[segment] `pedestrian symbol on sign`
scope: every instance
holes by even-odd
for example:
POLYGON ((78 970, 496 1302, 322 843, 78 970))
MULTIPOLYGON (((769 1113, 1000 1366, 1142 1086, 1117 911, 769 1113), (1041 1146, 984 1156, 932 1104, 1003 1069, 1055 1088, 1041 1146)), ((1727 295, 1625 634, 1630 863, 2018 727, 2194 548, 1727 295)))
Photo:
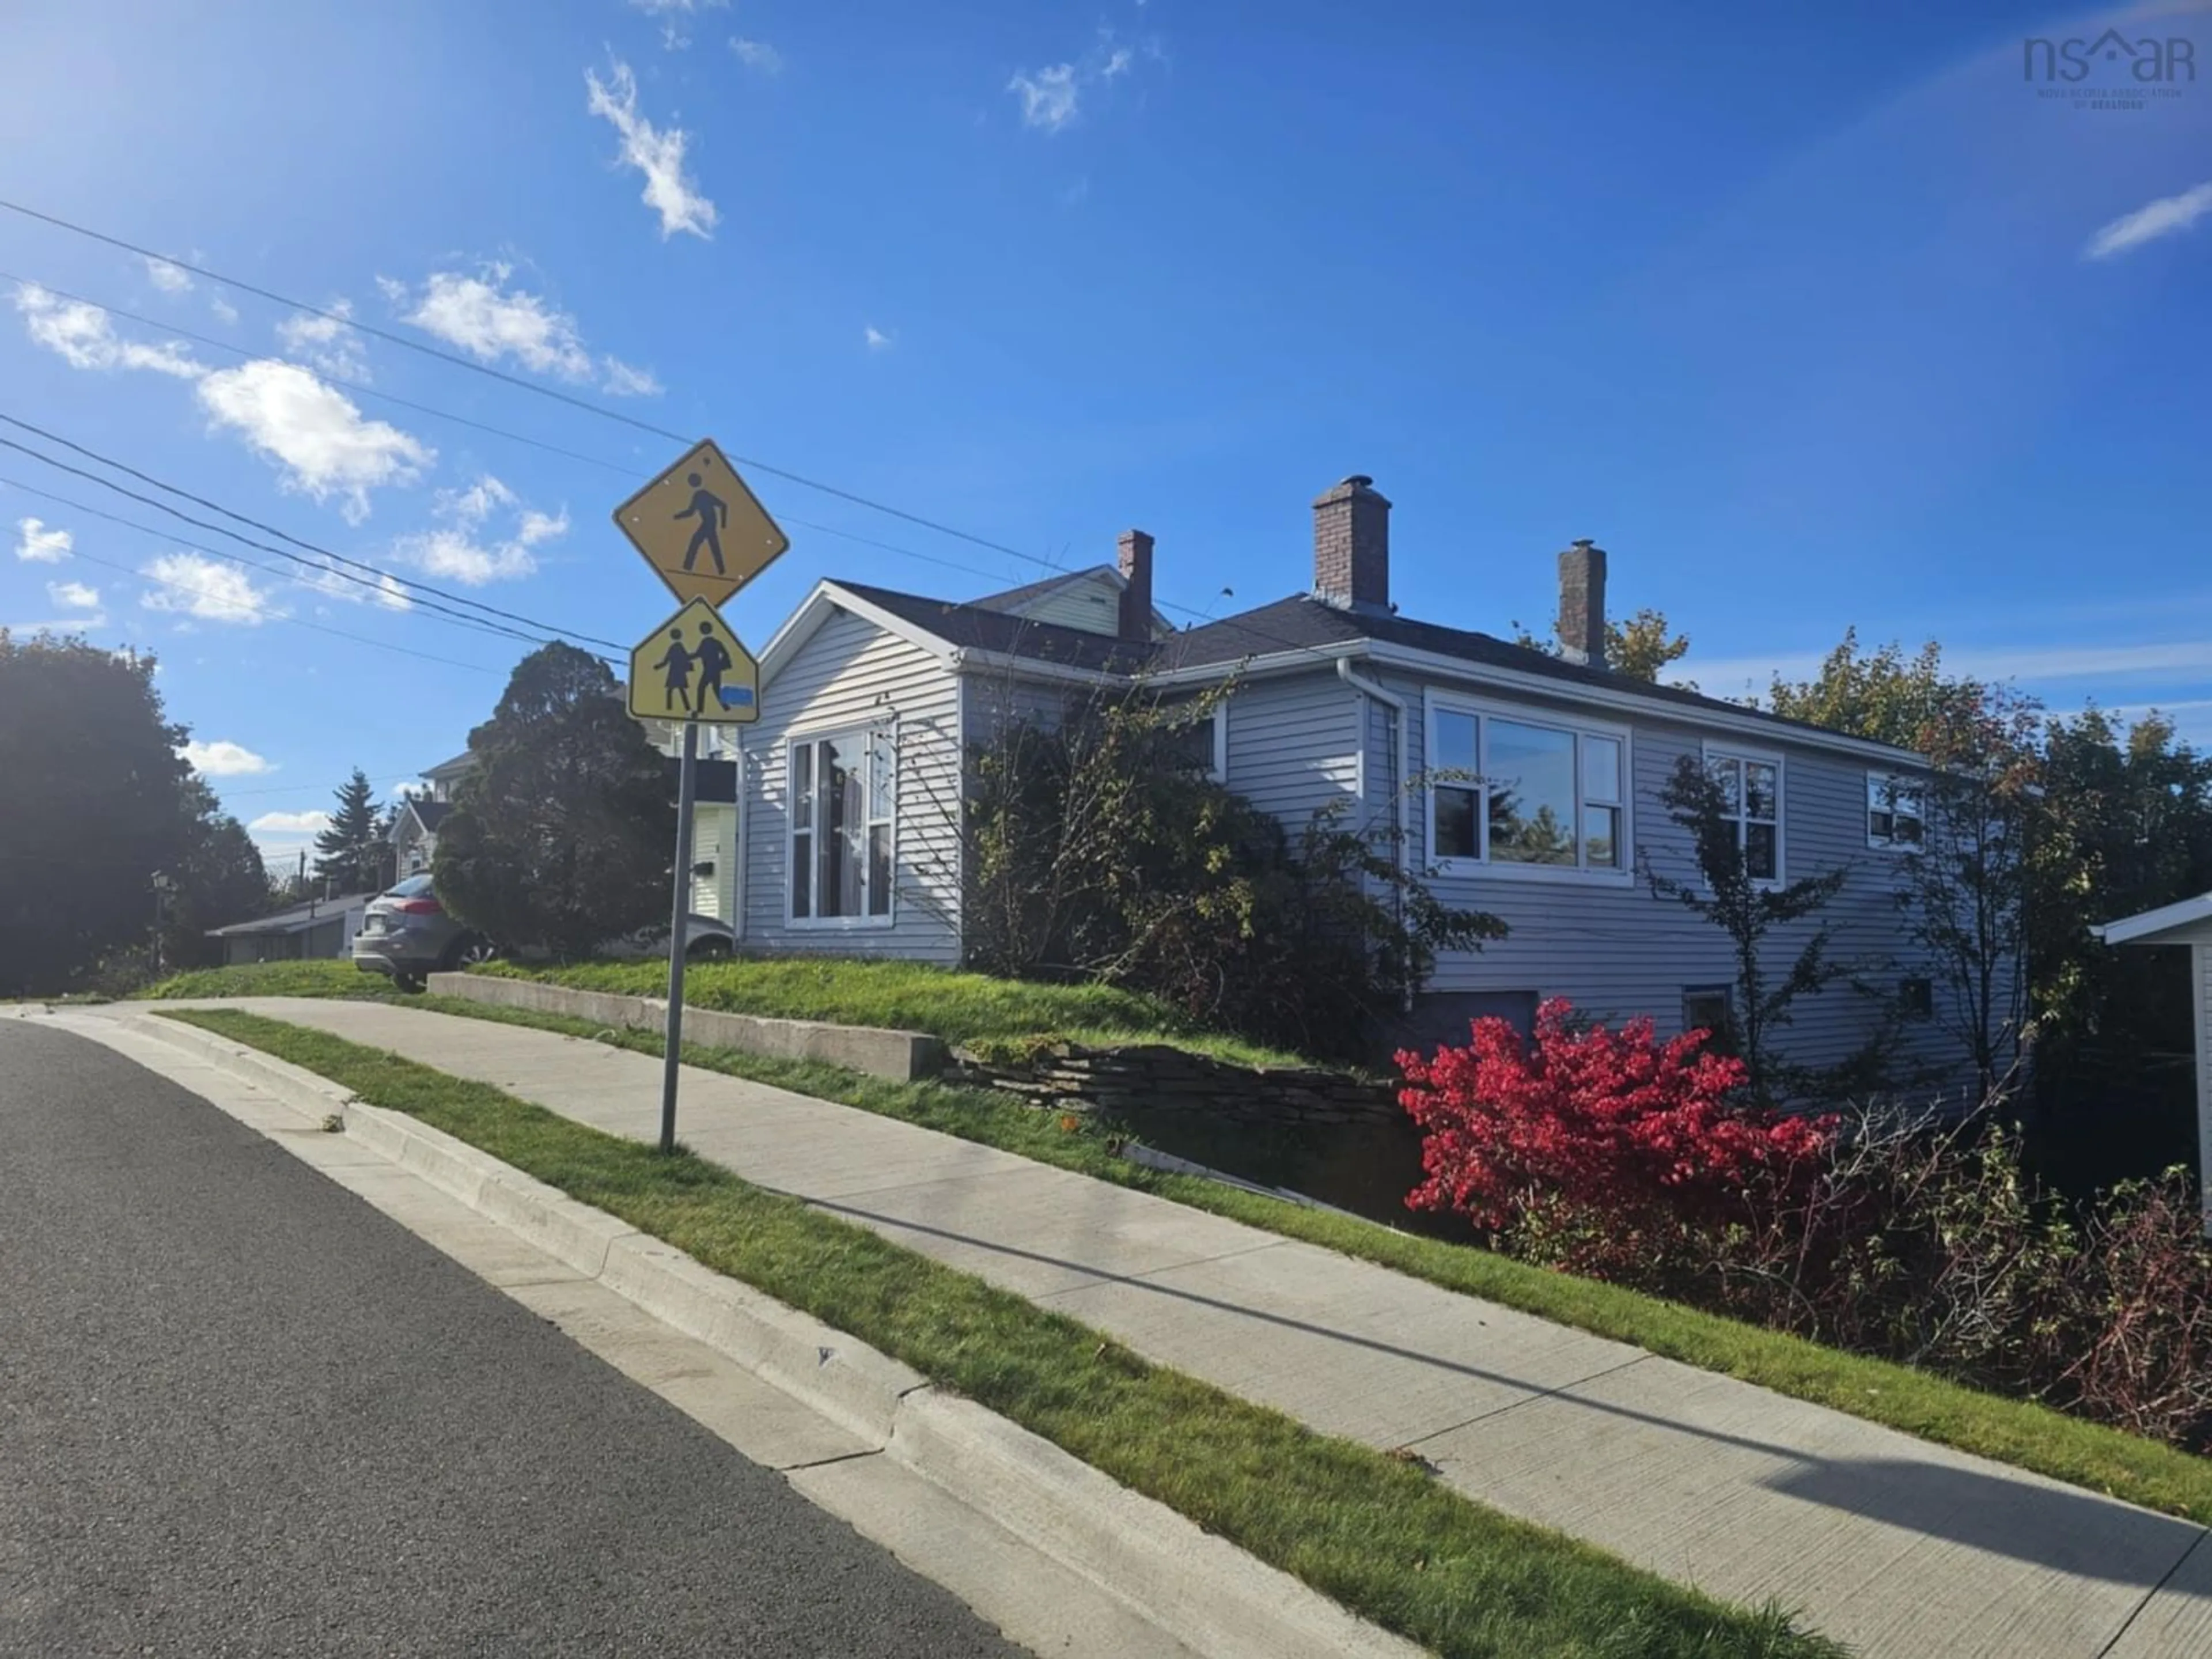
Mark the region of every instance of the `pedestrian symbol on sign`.
POLYGON ((728 518, 728 507, 722 500, 703 487, 701 473, 690 472, 686 480, 694 491, 690 505, 672 515, 678 520, 691 517, 698 520, 682 562, 684 571, 692 571, 702 542, 711 554, 716 574, 726 574, 719 532, 728 518))

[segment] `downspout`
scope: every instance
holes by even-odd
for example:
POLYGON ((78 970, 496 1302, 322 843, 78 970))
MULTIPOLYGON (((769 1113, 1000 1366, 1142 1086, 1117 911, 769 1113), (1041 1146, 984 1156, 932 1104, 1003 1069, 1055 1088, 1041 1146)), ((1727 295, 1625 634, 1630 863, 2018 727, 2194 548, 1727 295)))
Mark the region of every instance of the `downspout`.
MULTIPOLYGON (((1407 834, 1407 704, 1404 699, 1354 672, 1349 658, 1338 658, 1336 665, 1339 678, 1349 687, 1378 702, 1392 711, 1394 728, 1393 788, 1395 830, 1393 850, 1393 862, 1401 878, 1405 872, 1407 834)), ((1402 935, 1404 925, 1402 885, 1393 885, 1393 909, 1402 935)), ((1409 975, 1404 981, 1401 995, 1402 1012, 1412 1013, 1413 989, 1409 975)), ((1360 742, 1365 742, 1363 720, 1360 742)))

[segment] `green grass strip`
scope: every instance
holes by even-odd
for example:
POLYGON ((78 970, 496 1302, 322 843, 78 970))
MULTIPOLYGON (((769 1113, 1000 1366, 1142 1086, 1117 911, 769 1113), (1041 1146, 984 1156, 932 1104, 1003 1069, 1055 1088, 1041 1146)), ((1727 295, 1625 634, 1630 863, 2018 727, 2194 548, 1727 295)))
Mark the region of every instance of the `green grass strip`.
MULTIPOLYGON (((2212 1526, 2212 1461, 2035 1403, 1996 1395, 1893 1363, 1848 1353, 1616 1286, 1529 1266, 1478 1248, 1405 1234, 1373 1222, 1305 1208, 1200 1178, 1157 1174, 1115 1154, 1109 1145, 1113 1127, 1081 1116, 1073 1133, 1062 1133, 1055 1115, 1001 1095, 933 1084, 897 1085, 819 1063, 786 1061, 686 1044, 686 1062, 876 1112, 1126 1186, 1374 1262, 1459 1292, 1477 1296, 1958 1449, 2212 1526)), ((658 1056, 660 1038, 574 1018, 438 997, 408 999, 409 1006, 599 1040, 658 1056)), ((276 994, 258 988, 176 994, 276 994)))
MULTIPOLYGON (((935 1084, 896 1084, 817 1062, 790 1061, 685 1044, 685 1062, 878 1113, 1128 1187, 1383 1266, 1457 1292, 1475 1296, 1997 1462, 2205 1524, 2212 1524, 2212 1461, 2038 1404, 1984 1392, 1892 1362, 1859 1356, 1626 1289, 1528 1265, 1479 1248, 1408 1234, 1364 1219, 1305 1207, 1198 1177, 1158 1173, 1133 1164, 1113 1150, 1115 1127, 1083 1115, 1065 1132, 1059 1115, 1003 1095, 935 1084)), ((660 1037, 565 1017, 432 996, 409 1006, 593 1038, 657 1057, 663 1050, 660 1037)))
MULTIPOLYGON (((1159 999, 1111 987, 1085 983, 1051 984, 1018 981, 908 961, 781 957, 695 963, 687 969, 685 1001, 690 1006, 758 1016, 873 1026, 924 1032, 951 1043, 1012 1047, 1049 1037, 1094 1046, 1159 1042, 1243 1065, 1304 1065, 1298 1055, 1210 1030, 1159 999)), ((665 994, 666 967, 663 962, 626 962, 540 967, 498 963, 474 971, 591 991, 655 997, 665 994)))
POLYGON ((1357 1613, 1447 1656, 1636 1659, 1828 1659, 1844 1650, 1773 1608, 1743 1611, 1634 1568, 1594 1547, 1467 1501, 1413 1466, 1347 1441, 1315 1434, 1288 1418, 1137 1358, 1095 1331, 689 1155, 668 1158, 503 1093, 319 1031, 227 1009, 171 1015, 301 1065, 382 1106, 411 1115, 876 1346, 1328 1594, 1357 1613))

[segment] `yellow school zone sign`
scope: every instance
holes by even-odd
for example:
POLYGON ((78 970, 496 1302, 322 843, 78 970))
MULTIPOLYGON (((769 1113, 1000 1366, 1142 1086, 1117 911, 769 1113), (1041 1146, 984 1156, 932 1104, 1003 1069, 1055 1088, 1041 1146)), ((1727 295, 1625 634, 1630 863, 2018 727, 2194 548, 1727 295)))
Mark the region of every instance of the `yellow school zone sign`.
POLYGON ((721 605, 788 550, 789 541, 712 440, 703 440, 614 512, 614 521, 678 599, 721 605))
POLYGON ((628 713, 640 720, 732 724, 750 724, 760 717, 758 663, 708 603, 695 598, 658 628, 631 653, 628 686, 628 713))

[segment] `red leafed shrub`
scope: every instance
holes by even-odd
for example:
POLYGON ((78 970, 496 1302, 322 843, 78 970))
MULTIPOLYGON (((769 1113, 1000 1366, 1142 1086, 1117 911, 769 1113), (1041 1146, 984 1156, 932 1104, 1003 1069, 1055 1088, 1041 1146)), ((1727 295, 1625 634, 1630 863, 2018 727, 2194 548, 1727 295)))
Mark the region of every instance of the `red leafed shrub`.
POLYGON ((1739 1060, 1703 1051, 1704 1031, 1660 1042, 1647 1016, 1612 1030, 1601 1025, 1574 1030, 1569 1003, 1555 998, 1539 1007, 1533 1041, 1528 1043, 1503 1019, 1475 1021, 1469 1047, 1440 1048, 1431 1060, 1407 1051, 1396 1057, 1408 1083, 1400 1099, 1425 1134, 1423 1158, 1428 1178, 1408 1196, 1409 1207, 1459 1211, 1488 1231, 1509 1230, 1533 1208, 1603 1212, 1619 1231, 1659 1223, 1715 1225, 1737 1217, 1751 1194, 1778 1198, 1802 1182, 1826 1146, 1834 1120, 1799 1118, 1736 1104, 1729 1098, 1745 1078, 1739 1060))
POLYGON ((2019 1138, 1984 1106, 1950 1120, 1863 1110, 1850 1117, 1794 1118, 1740 1103, 1742 1067, 1703 1050, 1704 1032, 1659 1042, 1650 1018, 1577 1030, 1566 1002, 1540 1007, 1533 1042, 1496 1018, 1475 1022, 1468 1047, 1397 1056, 1408 1084, 1400 1098, 1425 1133, 1425 1181, 1407 1198, 1408 1206, 1465 1214, 1498 1249, 1523 1260, 1609 1280, 1856 1352, 1888 1358, 2197 1451, 2212 1453, 2212 1249, 2185 1172, 2120 1185, 2075 1208, 2039 1188, 2021 1166, 2019 1138))

